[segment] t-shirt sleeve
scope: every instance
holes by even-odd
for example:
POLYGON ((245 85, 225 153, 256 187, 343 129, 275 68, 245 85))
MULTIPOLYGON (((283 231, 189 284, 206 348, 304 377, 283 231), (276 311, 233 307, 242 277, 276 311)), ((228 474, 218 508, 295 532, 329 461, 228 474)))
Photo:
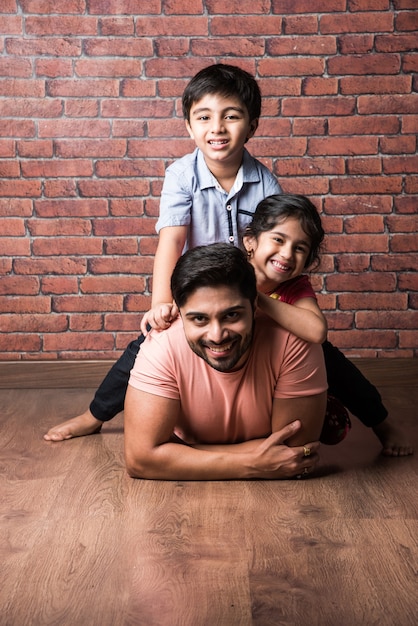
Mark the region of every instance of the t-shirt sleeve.
POLYGON ((129 385, 139 390, 155 395, 172 399, 179 399, 180 395, 176 378, 174 365, 168 345, 168 333, 163 330, 160 334, 156 331, 151 331, 141 346, 130 374, 129 385))
POLYGON ((274 394, 275 398, 288 398, 315 395, 323 392, 328 388, 326 372, 323 353, 321 345, 306 342, 295 335, 289 334, 283 359, 274 394))

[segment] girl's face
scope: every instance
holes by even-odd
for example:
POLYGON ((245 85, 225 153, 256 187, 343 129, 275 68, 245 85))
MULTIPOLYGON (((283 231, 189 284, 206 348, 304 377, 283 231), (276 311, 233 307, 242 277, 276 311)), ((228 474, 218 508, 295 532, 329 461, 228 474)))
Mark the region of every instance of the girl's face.
POLYGON ((246 249, 250 254, 250 261, 255 270, 258 290, 264 292, 274 289, 278 284, 300 275, 303 271, 310 251, 311 244, 309 236, 304 232, 298 219, 294 218, 288 218, 276 224, 271 230, 261 233, 258 238, 251 236, 245 236, 243 241, 246 249))

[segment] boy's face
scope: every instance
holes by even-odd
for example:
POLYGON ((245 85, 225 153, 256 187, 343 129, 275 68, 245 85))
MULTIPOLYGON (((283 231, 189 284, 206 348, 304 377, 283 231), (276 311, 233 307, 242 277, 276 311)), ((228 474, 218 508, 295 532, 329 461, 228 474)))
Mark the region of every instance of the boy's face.
POLYGON ((235 97, 226 97, 216 94, 208 94, 193 104, 190 110, 190 121, 186 121, 186 126, 191 137, 202 152, 210 170, 213 166, 215 170, 222 166, 228 167, 235 166, 237 171, 241 164, 244 145, 254 134, 258 125, 258 120, 250 120, 246 107, 235 97))

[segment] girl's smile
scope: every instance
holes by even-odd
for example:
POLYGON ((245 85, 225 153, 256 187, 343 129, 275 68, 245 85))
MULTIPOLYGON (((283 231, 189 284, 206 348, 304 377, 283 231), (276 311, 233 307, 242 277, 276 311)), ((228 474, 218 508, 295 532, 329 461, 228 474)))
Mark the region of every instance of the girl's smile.
POLYGON ((256 238, 252 236, 244 236, 245 249, 250 253, 250 261, 254 267, 256 273, 258 290, 267 292, 275 288, 278 284, 291 279, 303 273, 310 250, 310 239, 302 228, 298 219, 288 218, 276 224, 271 230, 262 233, 256 238))

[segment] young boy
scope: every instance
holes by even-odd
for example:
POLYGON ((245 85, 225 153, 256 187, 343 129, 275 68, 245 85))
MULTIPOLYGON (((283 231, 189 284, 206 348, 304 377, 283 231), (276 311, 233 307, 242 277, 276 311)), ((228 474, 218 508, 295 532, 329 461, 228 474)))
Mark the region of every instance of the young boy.
POLYGON ((197 145, 195 151, 172 164, 166 171, 160 202, 160 215, 156 228, 160 236, 154 262, 152 308, 144 316, 141 323, 142 335, 132 342, 111 369, 99 387, 89 409, 85 412, 50 429, 44 438, 51 441, 59 441, 99 431, 104 421, 110 420, 123 409, 126 390, 130 373, 148 326, 164 329, 177 314, 170 291, 170 277, 177 260, 187 248, 218 242, 226 242, 242 247, 242 235, 258 203, 265 197, 282 192, 276 179, 266 167, 251 156, 245 148, 246 143, 256 132, 261 111, 261 95, 257 82, 250 74, 235 66, 216 64, 201 70, 187 85, 182 98, 183 112, 188 132, 197 145))

